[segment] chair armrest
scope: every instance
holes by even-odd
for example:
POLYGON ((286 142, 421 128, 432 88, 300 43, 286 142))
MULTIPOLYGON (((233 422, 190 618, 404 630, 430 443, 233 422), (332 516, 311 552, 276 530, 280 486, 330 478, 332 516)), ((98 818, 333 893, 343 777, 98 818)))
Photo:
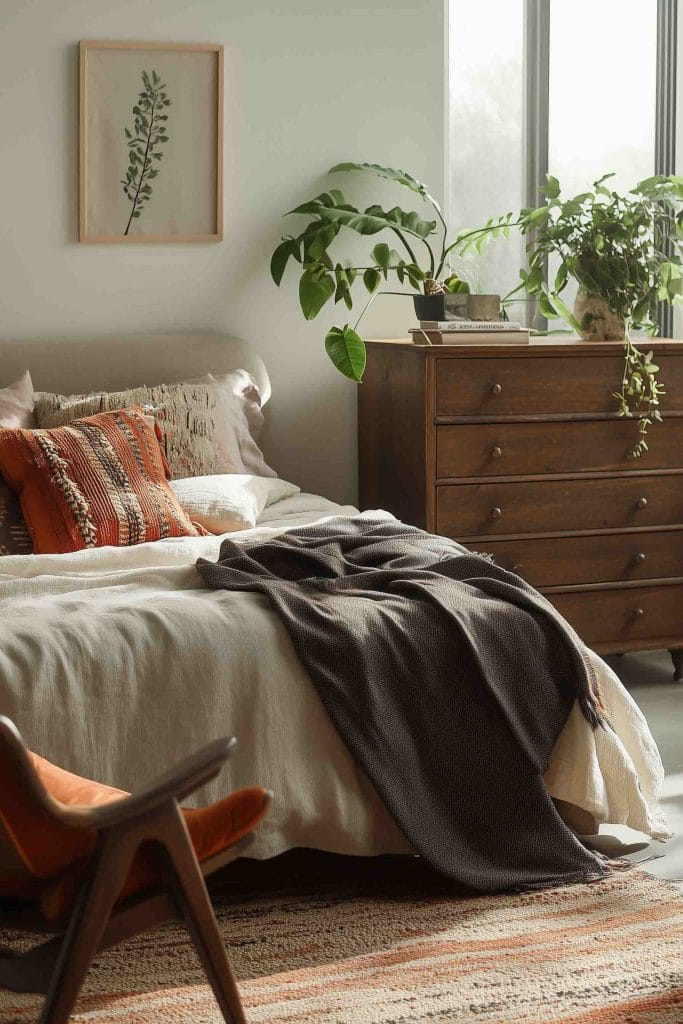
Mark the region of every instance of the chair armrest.
POLYGON ((236 746, 236 739, 226 737, 213 742, 159 777, 140 792, 93 808, 59 805, 58 816, 64 825, 82 828, 107 829, 149 812, 172 799, 181 800, 216 776, 236 746))

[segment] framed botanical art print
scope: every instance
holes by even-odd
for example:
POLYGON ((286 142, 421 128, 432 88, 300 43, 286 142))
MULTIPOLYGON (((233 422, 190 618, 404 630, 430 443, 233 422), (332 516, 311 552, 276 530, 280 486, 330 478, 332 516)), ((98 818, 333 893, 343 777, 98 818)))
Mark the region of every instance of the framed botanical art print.
POLYGON ((104 42, 84 41, 80 43, 79 238, 81 242, 102 243, 214 242, 223 240, 223 47, 218 45, 104 42))

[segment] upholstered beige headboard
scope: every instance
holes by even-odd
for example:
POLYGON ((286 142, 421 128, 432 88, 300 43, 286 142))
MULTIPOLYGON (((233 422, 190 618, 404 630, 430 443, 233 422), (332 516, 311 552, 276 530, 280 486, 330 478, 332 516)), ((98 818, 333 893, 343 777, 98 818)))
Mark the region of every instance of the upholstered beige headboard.
POLYGON ((141 335, 93 336, 81 338, 46 338, 16 341, 0 341, 0 387, 12 382, 26 369, 30 370, 35 390, 65 393, 79 393, 94 390, 116 390, 147 384, 171 383, 208 373, 223 373, 240 367, 250 372, 257 381, 265 403, 270 396, 270 383, 264 363, 249 342, 223 334, 155 335, 141 335))

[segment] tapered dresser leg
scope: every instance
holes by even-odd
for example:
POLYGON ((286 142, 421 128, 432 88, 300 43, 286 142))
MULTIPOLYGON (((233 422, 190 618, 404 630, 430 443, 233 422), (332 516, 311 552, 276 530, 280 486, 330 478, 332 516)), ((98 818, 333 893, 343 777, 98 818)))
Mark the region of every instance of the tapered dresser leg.
POLYGON ((673 661, 674 671, 673 679, 677 682, 683 680, 683 648, 673 649, 669 652, 673 661))

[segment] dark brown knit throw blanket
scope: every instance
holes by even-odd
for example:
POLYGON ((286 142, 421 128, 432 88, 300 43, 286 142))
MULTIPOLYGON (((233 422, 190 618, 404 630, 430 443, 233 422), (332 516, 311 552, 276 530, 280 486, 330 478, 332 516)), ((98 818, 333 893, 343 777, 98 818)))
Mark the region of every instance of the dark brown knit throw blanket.
POLYGON ((543 596, 515 575, 455 543, 391 520, 359 515, 292 530, 272 540, 242 544, 224 540, 217 563, 199 560, 196 568, 210 587, 263 593, 277 611, 334 724, 417 852, 448 876, 469 889, 486 892, 592 880, 609 871, 597 856, 587 850, 563 823, 542 781, 551 751, 577 698, 588 721, 595 727, 602 721, 598 694, 574 633, 543 596))

